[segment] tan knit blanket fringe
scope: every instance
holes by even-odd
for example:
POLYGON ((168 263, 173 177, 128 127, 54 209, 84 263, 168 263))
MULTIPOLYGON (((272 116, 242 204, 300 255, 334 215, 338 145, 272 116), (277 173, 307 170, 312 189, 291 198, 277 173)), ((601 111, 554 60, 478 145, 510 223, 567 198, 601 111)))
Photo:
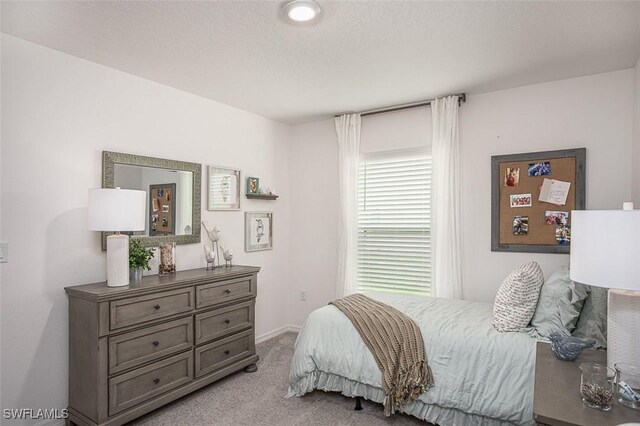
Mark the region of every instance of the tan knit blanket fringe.
POLYGON ((406 404, 414 400, 426 390, 433 386, 433 377, 427 361, 422 335, 416 323, 406 315, 392 307, 361 294, 354 294, 343 298, 335 300, 329 303, 340 309, 350 320, 371 352, 382 373, 383 387, 385 392, 384 409, 385 416, 390 416, 406 404))

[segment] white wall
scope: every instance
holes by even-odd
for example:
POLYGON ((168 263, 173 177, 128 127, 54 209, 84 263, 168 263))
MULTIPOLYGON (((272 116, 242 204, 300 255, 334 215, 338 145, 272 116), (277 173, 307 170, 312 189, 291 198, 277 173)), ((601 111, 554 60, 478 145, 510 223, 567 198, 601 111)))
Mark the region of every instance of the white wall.
MULTIPOLYGON (((258 336, 287 324, 286 309, 278 309, 289 286, 289 155, 290 127, 267 119, 2 34, 2 155, 1 162, 2 236, 11 243, 11 262, 2 266, 2 408, 64 408, 67 404, 67 299, 62 287, 104 280, 106 276, 105 254, 100 249, 100 234, 86 230, 87 189, 101 185, 101 151, 106 150, 241 168, 244 176, 257 176, 277 189, 281 196, 275 203, 242 199, 242 211, 274 211, 274 250, 248 254, 243 251, 244 217, 242 212, 202 212, 203 219, 220 226, 224 240, 234 251, 236 264, 260 265, 256 328, 258 336)), ((177 246, 177 266, 179 270, 205 266, 202 244, 177 246)), ((203 207, 206 173, 203 167, 203 207)))
MULTIPOLYGON (((502 280, 516 266, 529 260, 538 260, 547 276, 559 266, 568 262, 568 255, 524 253, 495 253, 490 251, 490 157, 494 155, 582 147, 587 147, 587 208, 618 208, 631 194, 631 154, 634 70, 619 71, 529 86, 485 94, 469 96, 460 113, 463 216, 464 278, 464 297, 471 300, 492 301, 502 280)), ((308 288, 309 299, 306 303, 294 298, 291 302, 294 323, 300 324, 309 312, 334 298, 337 240, 337 178, 331 175, 337 170, 337 143, 332 120, 294 126, 292 136, 292 177, 305 176, 292 183, 292 209, 300 218, 291 223, 293 269, 291 273, 292 294, 302 288, 308 288), (304 233, 308 223, 322 223, 323 232, 328 233, 327 240, 320 245, 304 233), (322 192, 304 191, 309 181, 322 192)), ((365 153, 428 146, 431 139, 431 112, 428 107, 363 118, 361 151, 365 153)))
POLYGON ((632 168, 632 199, 635 203, 635 208, 640 210, 640 58, 634 67, 634 107, 633 130, 632 168))
POLYGON ((292 213, 290 226, 291 232, 291 289, 287 301, 290 323, 297 325, 302 325, 308 314, 313 310, 331 300, 335 296, 337 264, 338 175, 336 134, 333 125, 333 119, 293 127, 292 135, 290 173, 292 178, 290 188, 292 213), (307 290, 307 302, 300 301, 300 292, 303 288, 307 290))
POLYGON ((464 298, 491 302, 502 279, 519 264, 532 260, 539 262, 547 276, 561 265, 568 262, 568 255, 490 252, 490 156, 495 155, 583 147, 587 148, 586 201, 588 209, 606 209, 621 208, 623 202, 631 196, 631 165, 629 159, 631 151, 633 100, 633 70, 619 71, 529 86, 469 97, 468 103, 462 107, 460 118, 462 152, 461 150, 464 266, 464 298))
MULTIPOLYGON (((0 408, 2 408, 1 402, 2 400, 2 359, 1 355, 2 351, 2 317, 3 319, 2 310, 3 301, 2 296, 2 290, 3 286, 2 279, 4 264, 0 264, 0 408)), ((0 240, 4 240, 2 224, 2 197, 0 191, 0 240)), ((0 131, 0 168, 2 163, 2 158, 1 154, 4 143, 4 138, 1 130, 0 131)), ((0 129, 4 129, 3 125, 2 110, 3 109, 2 102, 0 101, 0 129)), ((2 81, 3 67, 3 61, 1 53, 0 55, 0 82, 2 81)), ((2 84, 0 84, 0 99, 2 99, 3 91, 2 84)), ((0 171, 0 190, 2 185, 2 179, 1 168, 0 171)), ((1 7, 0 9, 0 19, 2 18, 1 7)))

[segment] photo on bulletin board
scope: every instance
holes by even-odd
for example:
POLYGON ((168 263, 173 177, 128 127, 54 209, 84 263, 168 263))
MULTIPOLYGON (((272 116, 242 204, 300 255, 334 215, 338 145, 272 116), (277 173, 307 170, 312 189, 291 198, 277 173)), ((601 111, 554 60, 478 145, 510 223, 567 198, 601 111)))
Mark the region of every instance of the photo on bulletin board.
POLYGON ((491 251, 550 253, 569 253, 571 241, 571 210, 585 210, 586 148, 491 156, 491 202, 492 206, 491 219, 491 251))
POLYGON ((149 214, 148 221, 151 226, 149 228, 149 236, 162 236, 175 235, 176 211, 176 183, 168 183, 166 184, 153 184, 149 186, 149 195, 150 199, 149 206, 149 214))

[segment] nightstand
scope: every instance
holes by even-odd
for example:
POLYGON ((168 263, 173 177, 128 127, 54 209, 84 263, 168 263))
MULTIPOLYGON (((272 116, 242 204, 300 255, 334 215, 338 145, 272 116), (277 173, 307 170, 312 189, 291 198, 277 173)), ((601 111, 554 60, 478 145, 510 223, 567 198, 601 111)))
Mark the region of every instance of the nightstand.
POLYGON ((579 365, 584 362, 593 362, 606 364, 606 351, 600 350, 586 350, 574 361, 561 361, 554 356, 549 343, 537 342, 534 399, 534 418, 538 425, 554 425, 569 426, 573 425, 588 426, 594 426, 617 425, 628 422, 640 422, 640 412, 620 405, 615 394, 612 403, 612 409, 606 412, 589 408, 582 403, 579 389, 581 377, 579 365))

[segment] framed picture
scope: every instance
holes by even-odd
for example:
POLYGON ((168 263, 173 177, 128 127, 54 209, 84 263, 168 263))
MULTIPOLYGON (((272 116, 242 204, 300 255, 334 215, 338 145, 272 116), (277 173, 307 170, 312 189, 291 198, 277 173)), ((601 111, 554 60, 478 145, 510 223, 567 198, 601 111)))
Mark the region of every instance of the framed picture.
POLYGON ((218 210, 240 210, 240 181, 241 174, 240 170, 214 166, 208 166, 208 203, 207 208, 209 211, 218 210))
POLYGON ((246 194, 251 195, 258 195, 259 193, 259 178, 255 177, 248 177, 247 179, 246 190, 246 194))
POLYGON ((245 251, 250 252, 273 249, 273 212, 245 212, 245 251))
POLYGON ((149 232, 149 236, 162 236, 175 235, 176 217, 176 183, 169 183, 167 184, 153 184, 149 186, 149 200, 150 200, 148 216, 149 232))
POLYGON ((493 156, 491 173, 492 177, 491 251, 551 253, 569 253, 571 236, 571 210, 585 210, 585 186, 586 148, 564 150, 493 156))

